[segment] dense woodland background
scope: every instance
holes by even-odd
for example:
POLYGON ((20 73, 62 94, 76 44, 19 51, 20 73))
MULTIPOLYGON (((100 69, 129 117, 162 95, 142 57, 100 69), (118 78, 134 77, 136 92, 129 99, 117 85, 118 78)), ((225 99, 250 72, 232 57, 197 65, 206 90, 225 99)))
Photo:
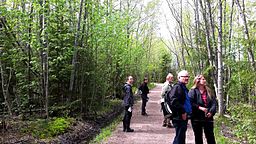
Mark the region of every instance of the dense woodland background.
POLYGON ((127 75, 135 76, 135 86, 139 85, 144 76, 148 76, 151 82, 164 82, 166 74, 170 72, 175 73, 182 69, 187 69, 190 73, 192 80, 195 75, 201 73, 206 75, 209 83, 218 98, 219 115, 226 113, 231 115, 231 119, 235 124, 235 132, 236 136, 251 143, 256 142, 255 130, 256 126, 255 116, 256 104, 256 75, 255 71, 256 37, 256 2, 251 0, 161 0, 143 1, 137 0, 11 0, 1 0, 0 13, 0 80, 1 84, 0 95, 0 113, 2 117, 11 116, 19 116, 28 117, 36 113, 42 118, 47 118, 55 116, 63 116, 94 115, 101 106, 106 104, 111 99, 121 97, 121 89, 127 75), (166 24, 170 37, 162 37, 158 34, 161 12, 161 4, 168 6, 169 14, 173 19, 166 18, 166 24), (174 22, 176 27, 172 29, 174 22))
POLYGON ((89 113, 93 111, 109 97, 120 97, 120 91, 127 75, 133 75, 136 79, 136 84, 140 83, 145 76, 150 76, 152 81, 160 81, 161 77, 161 59, 169 58, 168 52, 155 36, 154 29, 157 22, 157 7, 156 2, 152 2, 145 6, 140 2, 122 1, 118 2, 110 1, 78 1, 54 0, 52 1, 10 1, 2 2, 1 11, 1 105, 1 112, 11 115, 31 111, 40 111, 48 117, 55 108, 67 110, 65 114, 71 114, 72 112, 89 113))

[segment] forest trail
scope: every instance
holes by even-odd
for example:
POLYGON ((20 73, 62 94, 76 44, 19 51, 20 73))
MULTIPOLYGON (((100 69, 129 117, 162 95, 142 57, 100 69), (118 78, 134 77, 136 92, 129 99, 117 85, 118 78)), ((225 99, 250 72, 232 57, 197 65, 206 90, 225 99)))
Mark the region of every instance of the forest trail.
MULTIPOLYGON (((104 144, 168 144, 172 143, 173 140, 175 135, 175 130, 174 128, 170 128, 162 127, 162 123, 163 117, 162 112, 160 112, 160 96, 162 85, 163 84, 156 84, 156 86, 154 89, 150 90, 149 97, 149 101, 147 104, 146 108, 148 115, 149 116, 142 116, 141 113, 141 100, 136 103, 133 110, 133 114, 131 122, 131 126, 135 131, 132 133, 127 133, 122 131, 122 122, 118 125, 116 129, 113 133, 112 136, 105 141, 104 144)), ((188 129, 186 135, 186 144, 192 144, 194 143, 194 139, 193 132, 191 126, 189 122, 188 129)))

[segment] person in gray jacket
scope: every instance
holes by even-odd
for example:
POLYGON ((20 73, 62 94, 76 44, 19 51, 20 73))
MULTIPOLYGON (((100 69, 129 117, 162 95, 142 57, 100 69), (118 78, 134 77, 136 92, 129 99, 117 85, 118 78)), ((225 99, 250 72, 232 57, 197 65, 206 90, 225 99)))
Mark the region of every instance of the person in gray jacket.
POLYGON ((127 82, 125 84, 123 88, 124 96, 123 100, 124 110, 123 127, 123 131, 126 132, 133 132, 134 130, 130 128, 130 123, 132 115, 132 111, 134 102, 134 99, 132 90, 133 78, 132 76, 128 76, 127 78, 127 82))
POLYGON ((166 81, 163 85, 161 95, 161 110, 162 108, 164 118, 162 126, 164 127, 168 127, 169 128, 173 127, 170 121, 171 121, 171 117, 172 117, 170 113, 169 115, 165 108, 164 103, 164 99, 167 94, 171 89, 173 86, 173 76, 170 72, 166 77, 166 81))

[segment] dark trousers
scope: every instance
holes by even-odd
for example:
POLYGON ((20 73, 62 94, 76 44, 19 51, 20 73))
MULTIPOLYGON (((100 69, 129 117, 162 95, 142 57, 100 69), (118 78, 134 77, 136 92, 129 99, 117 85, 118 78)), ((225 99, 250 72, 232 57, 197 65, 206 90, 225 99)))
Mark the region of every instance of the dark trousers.
POLYGON ((130 106, 125 106, 124 114, 123 123, 123 129, 125 130, 130 129, 130 123, 132 115, 132 114, 133 113, 128 111, 129 107, 130 106))
POLYGON ((163 113, 164 117, 165 116, 168 114, 165 108, 164 103, 165 102, 161 102, 161 106, 163 113))
POLYGON ((173 121, 173 125, 175 129, 176 134, 174 139, 173 144, 185 144, 186 135, 187 125, 188 121, 186 120, 173 120, 172 123, 173 121))
POLYGON ((146 104, 148 100, 147 99, 142 97, 142 104, 141 109, 141 113, 144 114, 146 113, 146 104))
POLYGON ((192 121, 192 127, 194 132, 195 140, 195 144, 203 144, 203 131, 204 129, 205 136, 208 144, 216 144, 214 134, 214 130, 213 132, 214 127, 214 123, 213 122, 197 121, 193 121, 192 119, 191 123, 192 121))

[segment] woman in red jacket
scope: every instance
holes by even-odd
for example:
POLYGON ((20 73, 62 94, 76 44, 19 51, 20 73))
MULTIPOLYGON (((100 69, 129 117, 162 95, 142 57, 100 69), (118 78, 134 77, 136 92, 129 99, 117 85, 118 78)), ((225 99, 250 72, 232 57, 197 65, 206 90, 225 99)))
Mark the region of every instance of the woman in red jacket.
POLYGON ((194 84, 189 92, 190 101, 192 106, 192 111, 191 122, 195 137, 195 144, 203 144, 203 134, 202 136, 203 130, 208 144, 216 144, 213 130, 214 128, 213 116, 215 115, 216 111, 216 99, 214 95, 211 91, 207 84, 205 77, 202 75, 197 75, 194 80, 194 84))

